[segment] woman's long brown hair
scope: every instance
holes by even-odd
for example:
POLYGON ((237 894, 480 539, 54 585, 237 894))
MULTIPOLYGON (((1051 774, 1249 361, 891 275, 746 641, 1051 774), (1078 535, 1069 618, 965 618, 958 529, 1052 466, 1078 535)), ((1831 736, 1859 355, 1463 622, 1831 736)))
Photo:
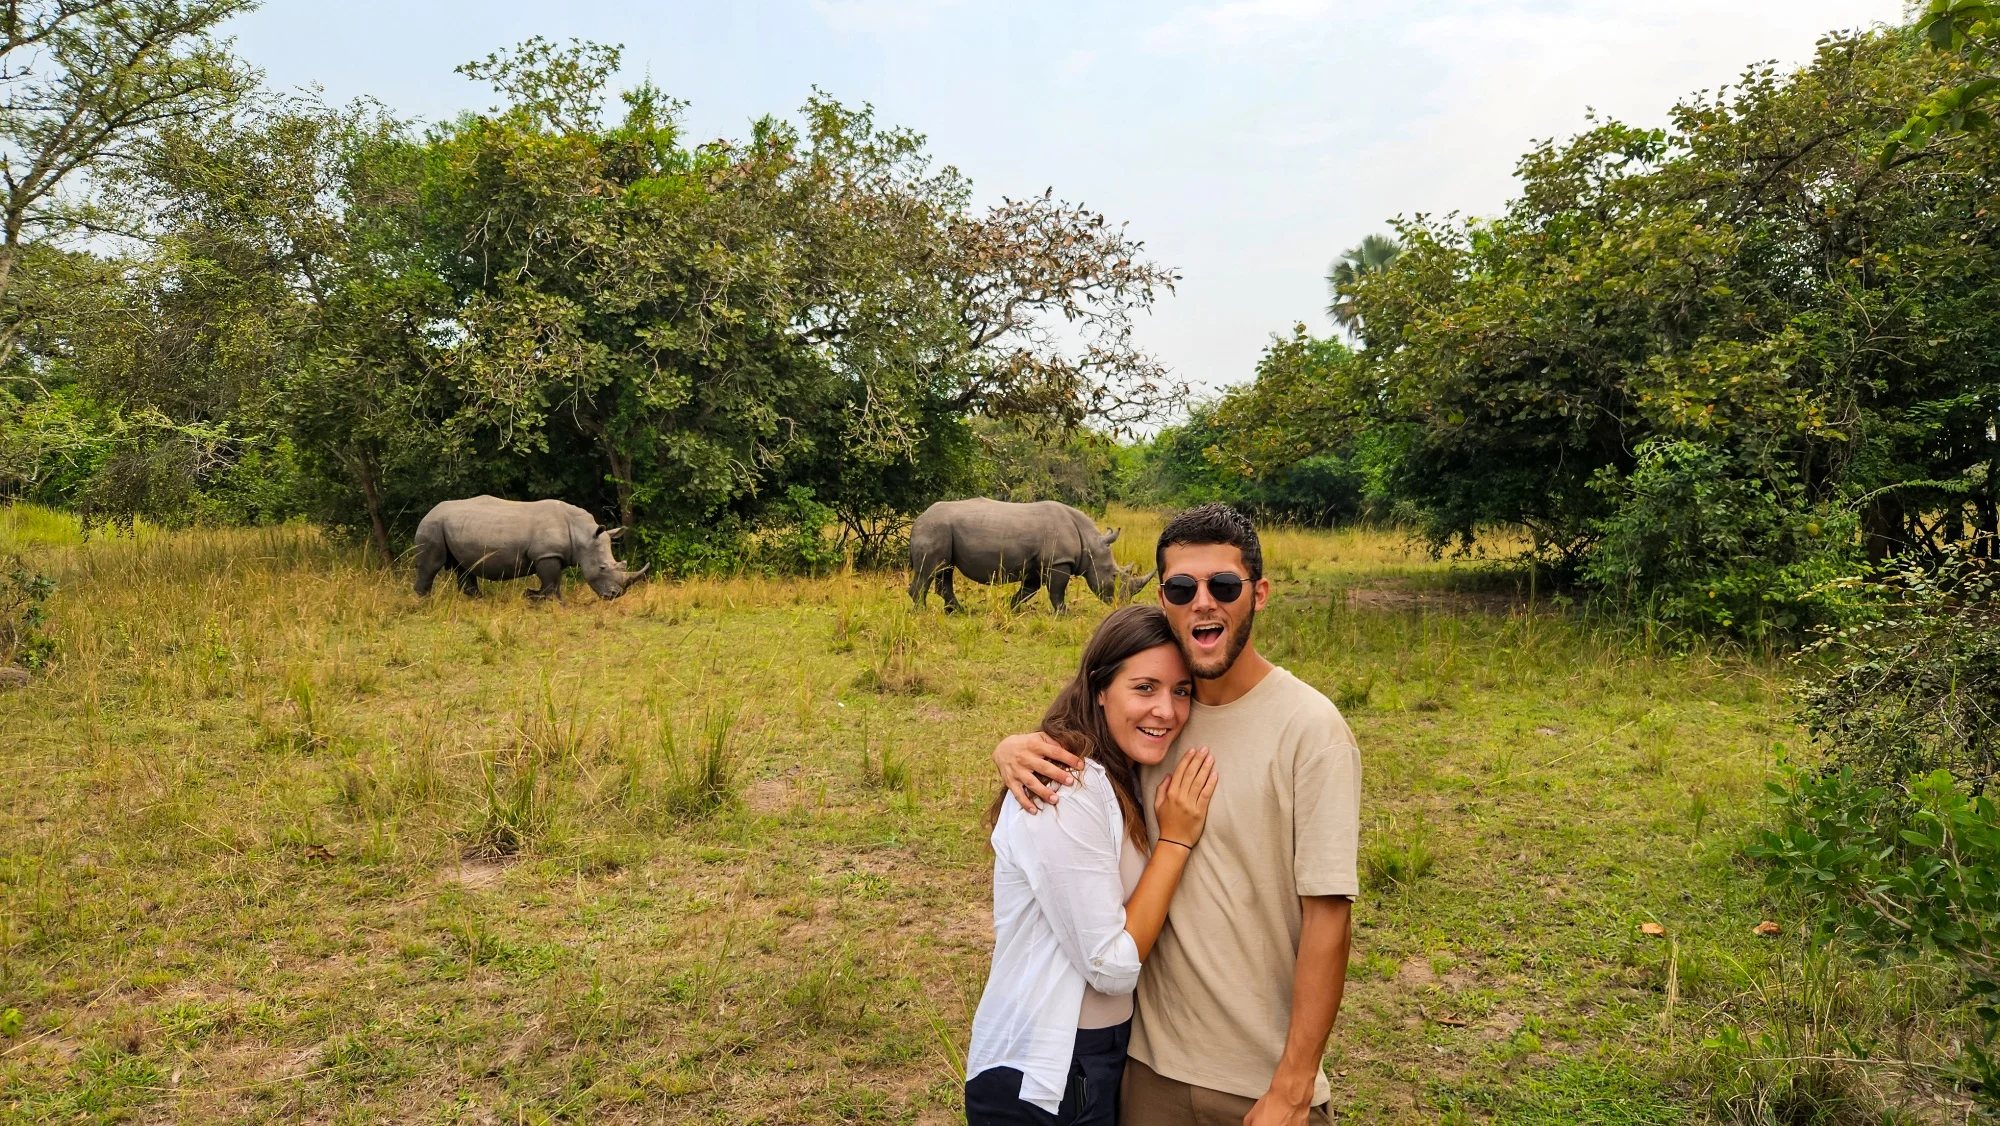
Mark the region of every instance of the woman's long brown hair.
MULTIPOLYGON (((1101 622, 1084 647, 1078 674, 1062 688, 1044 716, 1039 730, 1079 757, 1099 762, 1109 776, 1130 838, 1142 852, 1150 852, 1141 804, 1138 768, 1113 737, 1097 697, 1115 680, 1124 663, 1135 654, 1160 645, 1178 646, 1165 616, 1156 606, 1132 605, 1115 610, 1101 622)), ((989 830, 996 822, 1010 795, 1003 789, 990 805, 986 820, 989 830)))

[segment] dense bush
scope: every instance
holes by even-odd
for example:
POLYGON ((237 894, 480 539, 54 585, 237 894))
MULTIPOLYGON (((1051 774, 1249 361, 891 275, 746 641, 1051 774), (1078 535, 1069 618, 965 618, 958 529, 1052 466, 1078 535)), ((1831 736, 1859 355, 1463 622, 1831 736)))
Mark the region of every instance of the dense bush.
POLYGON ((1938 570, 1912 569, 1872 588, 1878 616, 1829 635, 1811 656, 1816 668, 1802 687, 1803 717, 1816 736, 1822 760, 1788 769, 1770 788, 1777 812, 1777 826, 1759 833, 1748 852, 1767 865, 1769 884, 1798 897, 1813 914, 1816 941, 1881 961, 1942 960, 1955 967, 1975 1031, 1962 1047, 1958 1078, 1990 1114, 2000 1114, 2000 1068, 1992 1054, 2000 1028, 2000 810, 1990 793, 2000 762, 2000 589, 1985 561, 1955 553, 1938 570))
POLYGON ((1645 443, 1629 476, 1601 470, 1599 483, 1612 502, 1612 514, 1596 523, 1600 538, 1584 567, 1584 576, 1605 593, 1648 618, 1699 629, 1733 631, 1753 638, 1792 632, 1838 620, 1848 607, 1841 580, 1854 575, 1860 563, 1853 518, 1836 506, 1806 502, 1782 465, 1765 477, 1721 446, 1663 438, 1645 443))

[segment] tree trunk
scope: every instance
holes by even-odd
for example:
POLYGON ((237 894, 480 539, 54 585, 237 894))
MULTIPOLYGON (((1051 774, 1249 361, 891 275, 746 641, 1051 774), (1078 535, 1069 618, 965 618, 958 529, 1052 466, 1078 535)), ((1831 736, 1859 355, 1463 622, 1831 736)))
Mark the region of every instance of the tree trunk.
POLYGON ((2000 534, 2000 505, 1996 504, 1994 492, 1999 482, 1994 481, 1992 475, 1998 466, 1989 461, 1988 466, 1987 488, 1985 494, 1975 498, 1978 528, 1978 540, 1974 554, 1991 559, 1995 553, 1995 537, 2000 534))
POLYGON ((632 460, 629 455, 623 454, 612 445, 610 438, 606 435, 605 442, 607 456, 617 494, 620 525, 629 527, 635 523, 633 505, 632 460))
POLYGON ((1891 493, 1886 493, 1873 499, 1862 512, 1862 531, 1864 547, 1871 562, 1881 562, 1905 548, 1903 506, 1900 498, 1891 493))
POLYGON ((372 458, 364 454, 356 460, 356 470, 369 514, 373 541, 384 567, 393 568, 394 559, 390 549, 385 523, 382 515, 376 468, 372 458))
MULTIPOLYGON (((11 273, 19 253, 18 232, 10 218, 4 242, 0 242, 0 305, 4 305, 5 299, 11 285, 11 273)), ((20 329, 10 322, 0 333, 0 364, 4 364, 11 356, 20 329)))

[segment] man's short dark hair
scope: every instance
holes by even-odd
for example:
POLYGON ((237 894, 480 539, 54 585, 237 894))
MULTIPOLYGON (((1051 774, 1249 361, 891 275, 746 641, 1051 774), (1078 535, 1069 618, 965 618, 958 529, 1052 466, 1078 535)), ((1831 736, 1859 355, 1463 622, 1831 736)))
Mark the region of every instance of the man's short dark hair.
POLYGON ((1241 552, 1251 582, 1263 578, 1263 566, 1260 541, 1254 523, 1245 515, 1227 504, 1209 503, 1184 510, 1173 517, 1161 531, 1156 549, 1156 564, 1163 580, 1165 576, 1164 553, 1172 545, 1205 545, 1216 544, 1234 546, 1241 552))

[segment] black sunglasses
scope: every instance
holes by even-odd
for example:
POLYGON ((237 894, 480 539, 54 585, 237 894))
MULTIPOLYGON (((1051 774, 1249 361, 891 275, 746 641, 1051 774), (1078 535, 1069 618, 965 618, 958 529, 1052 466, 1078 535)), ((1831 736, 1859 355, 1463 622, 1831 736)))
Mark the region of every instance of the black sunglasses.
MULTIPOLYGON (((1172 605, 1183 606, 1193 601, 1203 581, 1186 575, 1176 575, 1162 582, 1159 588, 1163 596, 1172 605)), ((1205 580, 1210 594, 1217 603, 1232 603, 1240 597, 1246 585, 1246 580, 1234 574, 1224 572, 1213 575, 1205 580)))

